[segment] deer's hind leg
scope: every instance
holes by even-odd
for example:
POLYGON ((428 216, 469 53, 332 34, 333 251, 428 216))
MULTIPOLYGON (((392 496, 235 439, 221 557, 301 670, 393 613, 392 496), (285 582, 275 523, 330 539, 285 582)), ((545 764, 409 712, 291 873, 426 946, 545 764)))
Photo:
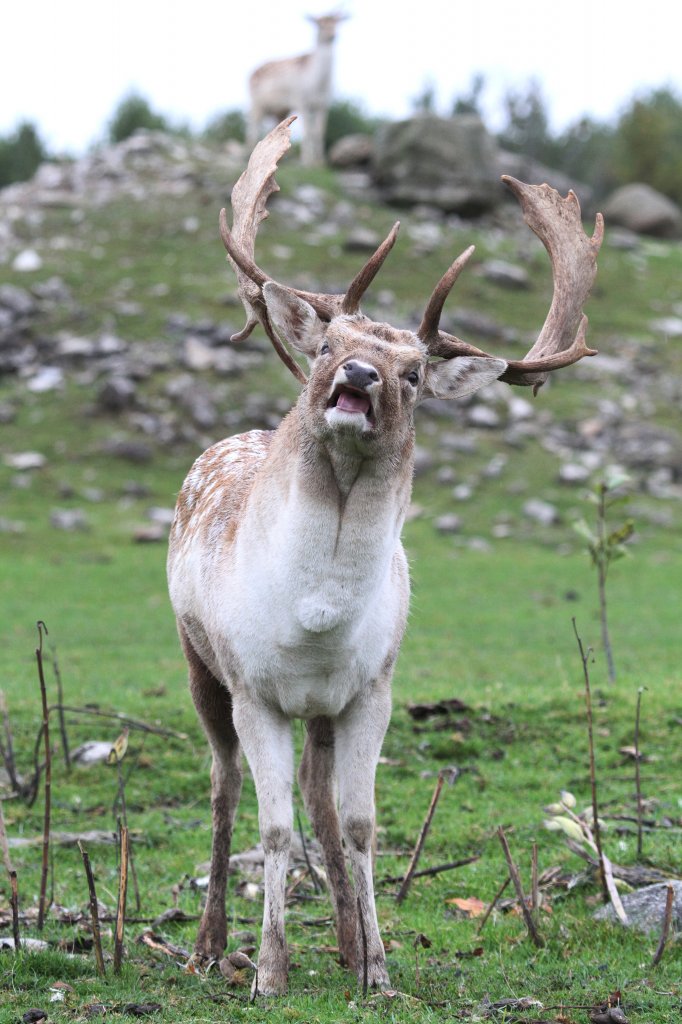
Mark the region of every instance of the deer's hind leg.
POLYGON ((298 777, 307 812, 322 848, 333 901, 341 963, 353 970, 357 970, 357 919, 355 898, 346 867, 334 789, 335 770, 334 765, 334 725, 328 718, 319 717, 307 722, 307 733, 298 777))
POLYGON ((233 723, 232 699, 228 690, 210 671, 193 648, 183 628, 179 626, 180 637, 189 668, 190 691, 198 714, 212 751, 211 786, 212 824, 212 854, 206 903, 195 944, 195 953, 208 958, 221 958, 227 942, 227 923, 225 905, 226 889, 233 825, 242 785, 241 749, 233 723))

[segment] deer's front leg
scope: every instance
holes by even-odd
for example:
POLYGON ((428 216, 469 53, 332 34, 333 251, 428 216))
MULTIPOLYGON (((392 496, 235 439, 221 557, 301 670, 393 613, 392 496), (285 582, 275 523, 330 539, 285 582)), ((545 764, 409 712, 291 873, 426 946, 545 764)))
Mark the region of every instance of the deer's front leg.
POLYGON ((336 723, 336 760, 341 826, 351 862, 358 908, 357 963, 359 980, 363 981, 366 961, 367 981, 370 987, 384 988, 389 985, 384 948, 379 932, 372 877, 372 845, 375 823, 374 786, 376 769, 385 732, 389 722, 391 701, 389 680, 382 680, 365 693, 357 697, 336 723))
POLYGON ((292 825, 293 748, 290 723, 285 717, 271 709, 240 696, 234 702, 234 724, 254 779, 258 802, 260 835, 264 851, 264 914, 257 976, 254 982, 260 994, 281 994, 287 991, 288 961, 284 920, 286 877, 288 867, 292 825))

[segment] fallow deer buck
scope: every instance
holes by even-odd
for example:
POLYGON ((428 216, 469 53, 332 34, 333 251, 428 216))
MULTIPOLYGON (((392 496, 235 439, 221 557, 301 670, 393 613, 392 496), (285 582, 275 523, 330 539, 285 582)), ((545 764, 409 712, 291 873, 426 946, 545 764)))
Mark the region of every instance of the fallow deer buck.
POLYGON ((287 984, 288 961, 284 927, 285 882, 290 846, 294 773, 291 720, 305 719, 307 730, 299 777, 305 804, 324 855, 335 915, 341 961, 374 986, 387 986, 388 977, 373 895, 371 846, 375 820, 374 775, 390 713, 392 674, 406 622, 409 593, 408 567, 399 536, 411 494, 414 444, 413 409, 426 396, 447 399, 468 395, 495 380, 538 388, 549 372, 594 354, 585 344, 586 319, 581 310, 593 282, 603 229, 600 215, 592 239, 584 235, 576 195, 563 198, 546 185, 532 186, 504 179, 521 203, 526 221, 545 244, 553 266, 554 294, 544 327, 525 359, 515 362, 491 356, 438 329, 443 303, 472 250, 462 253, 436 286, 417 332, 373 321, 360 312, 360 301, 395 241, 397 224, 342 295, 306 293, 274 282, 254 262, 255 236, 270 194, 278 189, 274 177, 278 161, 289 146, 289 118, 258 144, 232 194, 233 232, 221 211, 221 232, 248 316, 240 340, 260 322, 286 364, 306 383, 297 403, 275 431, 251 431, 217 443, 196 461, 180 493, 170 539, 169 566, 170 592, 189 669, 191 692, 212 750, 213 849, 207 900, 196 943, 196 954, 220 958, 227 942, 225 895, 232 826, 241 786, 241 746, 255 780, 265 867, 264 915, 256 987, 262 993, 283 993, 287 984), (304 354, 311 364, 308 381, 285 346, 304 354))
POLYGON ((247 147, 252 148, 258 141, 264 121, 271 118, 270 125, 296 111, 302 116, 303 132, 301 147, 301 162, 307 166, 320 165, 324 158, 324 140, 332 89, 332 76, 335 38, 338 26, 347 16, 338 12, 318 17, 309 16, 317 31, 315 47, 311 52, 298 56, 269 62, 257 68, 251 75, 249 81, 250 106, 247 125, 247 147))

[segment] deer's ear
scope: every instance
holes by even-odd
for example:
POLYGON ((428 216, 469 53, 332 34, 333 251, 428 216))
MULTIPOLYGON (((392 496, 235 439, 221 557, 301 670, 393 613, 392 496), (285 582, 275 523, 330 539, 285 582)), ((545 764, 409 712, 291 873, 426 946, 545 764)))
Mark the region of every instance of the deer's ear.
POLYGON ((288 343, 311 359, 315 357, 324 333, 324 325, 311 306, 288 289, 274 282, 268 282, 263 285, 262 290, 270 320, 284 342, 288 343))
POLYGON ((507 368, 506 360, 501 359, 473 356, 475 357, 458 357, 428 364, 422 396, 443 399, 464 397, 469 395, 498 379, 507 368))

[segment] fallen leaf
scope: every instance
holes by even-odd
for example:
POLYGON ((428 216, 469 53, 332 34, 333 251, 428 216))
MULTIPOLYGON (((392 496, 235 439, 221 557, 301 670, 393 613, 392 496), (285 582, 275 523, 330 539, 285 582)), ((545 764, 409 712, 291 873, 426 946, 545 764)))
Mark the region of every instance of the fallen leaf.
POLYGON ((107 764, 117 764, 122 760, 126 753, 128 746, 129 729, 126 727, 115 741, 111 749, 107 759, 107 764))
POLYGON ((467 898, 452 898, 445 901, 447 904, 456 906, 460 910, 468 917, 473 918, 483 915, 487 908, 487 904, 475 897, 467 898))

